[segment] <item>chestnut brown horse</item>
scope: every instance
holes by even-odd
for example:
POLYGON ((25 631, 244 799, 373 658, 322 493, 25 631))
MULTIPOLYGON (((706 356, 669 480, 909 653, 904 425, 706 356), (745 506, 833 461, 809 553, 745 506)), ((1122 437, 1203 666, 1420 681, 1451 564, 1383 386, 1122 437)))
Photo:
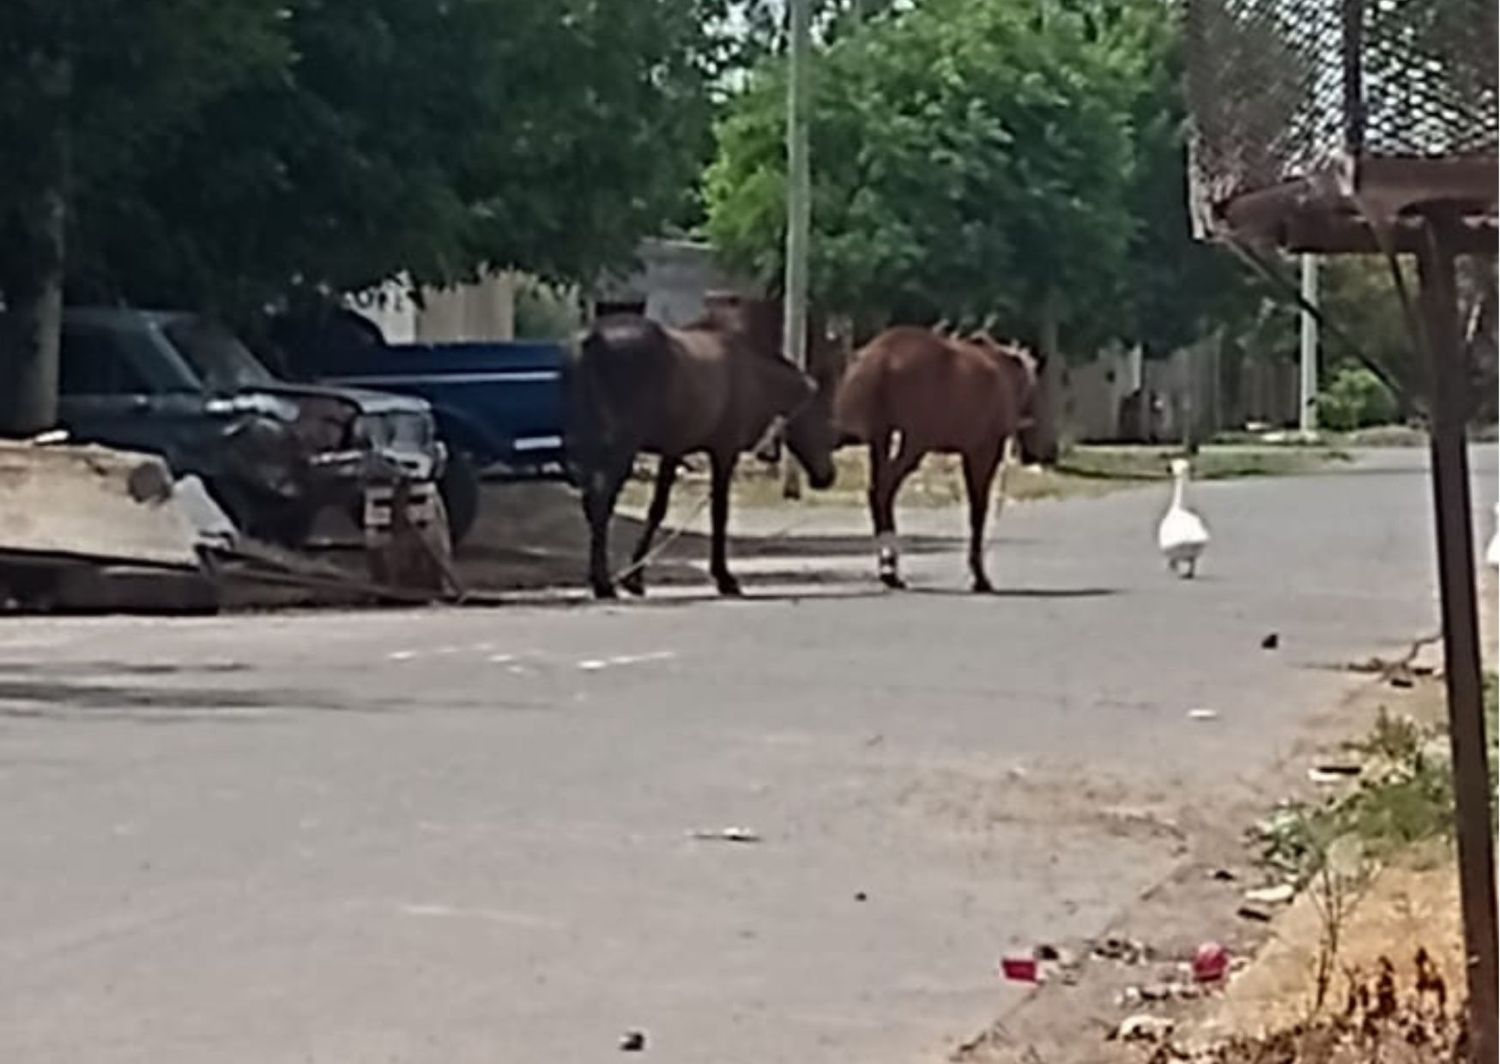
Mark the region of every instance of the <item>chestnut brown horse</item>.
POLYGON ((637 595, 644 592, 644 561, 665 514, 679 464, 691 452, 708 452, 711 468, 711 573, 721 594, 734 595, 741 589, 727 566, 726 536, 731 482, 740 454, 761 440, 773 418, 785 418, 787 445, 808 473, 811 486, 824 489, 835 479, 829 394, 782 356, 774 330, 748 328, 739 316, 716 315, 687 328, 667 328, 640 316, 602 318, 582 338, 567 369, 568 449, 590 531, 589 581, 596 597, 613 598, 616 592, 608 568, 608 527, 620 490, 640 451, 661 456, 644 530, 620 586, 637 595))
POLYGON ((885 330, 855 354, 834 399, 834 422, 842 434, 869 445, 870 465, 869 504, 876 537, 879 577, 889 587, 902 588, 893 504, 901 484, 928 452, 960 454, 970 511, 969 565, 976 593, 993 590, 984 565, 983 542, 992 482, 1009 438, 1017 436, 1023 461, 1050 461, 1056 456, 1035 427, 1039 393, 1037 362, 1022 346, 998 343, 983 332, 960 340, 921 327, 897 326, 885 330))

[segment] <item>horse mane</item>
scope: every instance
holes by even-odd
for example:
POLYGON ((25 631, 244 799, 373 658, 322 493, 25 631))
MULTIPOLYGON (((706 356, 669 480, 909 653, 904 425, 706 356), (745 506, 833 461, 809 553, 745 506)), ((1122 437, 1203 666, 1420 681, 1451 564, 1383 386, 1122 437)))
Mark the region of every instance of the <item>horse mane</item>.
POLYGON ((1039 369, 1039 362, 1034 353, 1025 345, 1014 339, 998 340, 985 329, 981 329, 970 334, 965 340, 994 354, 1005 356, 1016 360, 1027 370, 1030 375, 1035 376, 1039 369))
POLYGON ((996 339, 991 331, 996 323, 997 315, 992 313, 986 316, 978 327, 965 331, 962 318, 956 326, 947 318, 943 318, 929 327, 929 331, 940 340, 952 343, 964 343, 981 348, 992 354, 1001 355, 1017 360, 1033 380, 1039 373, 1039 363, 1034 353, 1027 347, 1013 338, 1002 340, 996 339))

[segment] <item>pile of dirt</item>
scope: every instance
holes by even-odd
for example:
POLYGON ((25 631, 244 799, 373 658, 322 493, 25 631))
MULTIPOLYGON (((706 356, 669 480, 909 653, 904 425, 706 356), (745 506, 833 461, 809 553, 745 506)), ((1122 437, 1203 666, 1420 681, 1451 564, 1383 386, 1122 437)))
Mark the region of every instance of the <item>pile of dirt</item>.
MULTIPOLYGON (((561 483, 539 482, 486 483, 478 522, 456 553, 456 567, 468 587, 475 590, 533 590, 557 587, 584 587, 590 537, 575 490, 561 483)), ((651 568, 653 583, 701 583, 704 579, 701 559, 706 558, 707 544, 703 536, 686 534, 673 541, 651 568)), ((616 571, 626 565, 643 526, 640 516, 622 508, 612 522, 610 540, 611 565, 616 571)))

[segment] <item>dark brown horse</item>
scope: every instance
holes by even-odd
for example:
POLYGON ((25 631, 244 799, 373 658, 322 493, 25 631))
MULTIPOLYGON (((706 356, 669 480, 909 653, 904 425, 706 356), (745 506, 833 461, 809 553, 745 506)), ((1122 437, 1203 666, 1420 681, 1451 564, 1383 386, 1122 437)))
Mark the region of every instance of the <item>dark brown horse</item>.
POLYGON ((608 569, 608 527, 620 490, 640 451, 661 456, 644 530, 633 554, 633 567, 620 584, 634 594, 644 593, 643 562, 665 514, 679 463, 688 453, 707 452, 711 466, 711 572, 721 594, 738 595, 740 587, 726 565, 726 535, 731 481, 739 455, 760 441, 774 418, 786 419, 786 444, 805 468, 813 487, 828 487, 834 479, 829 395, 782 356, 772 329, 749 327, 720 313, 696 325, 675 330, 636 315, 601 319, 583 338, 567 371, 568 447, 590 531, 589 580, 596 596, 607 599, 616 593, 608 569))
POLYGON ((889 587, 901 588, 893 503, 901 484, 929 451, 961 454, 970 512, 971 536, 969 562, 975 592, 993 590, 984 566, 983 539, 993 478, 1009 438, 1018 436, 1023 461, 1049 461, 1054 458, 1037 430, 1038 364, 1023 347, 996 342, 983 332, 961 340, 920 327, 896 326, 881 333, 855 355, 834 400, 834 420, 839 431, 870 446, 869 504, 876 534, 879 578, 889 587))

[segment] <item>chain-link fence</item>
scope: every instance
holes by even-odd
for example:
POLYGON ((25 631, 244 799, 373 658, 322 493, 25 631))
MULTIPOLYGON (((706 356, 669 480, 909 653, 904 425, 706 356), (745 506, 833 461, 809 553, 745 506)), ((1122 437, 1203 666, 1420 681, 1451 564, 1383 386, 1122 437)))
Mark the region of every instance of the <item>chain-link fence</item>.
POLYGON ((1198 206, 1221 205, 1238 196, 1329 171, 1348 159, 1494 157, 1497 149, 1496 0, 1186 0, 1188 54, 1187 93, 1193 128, 1193 187, 1198 206))

